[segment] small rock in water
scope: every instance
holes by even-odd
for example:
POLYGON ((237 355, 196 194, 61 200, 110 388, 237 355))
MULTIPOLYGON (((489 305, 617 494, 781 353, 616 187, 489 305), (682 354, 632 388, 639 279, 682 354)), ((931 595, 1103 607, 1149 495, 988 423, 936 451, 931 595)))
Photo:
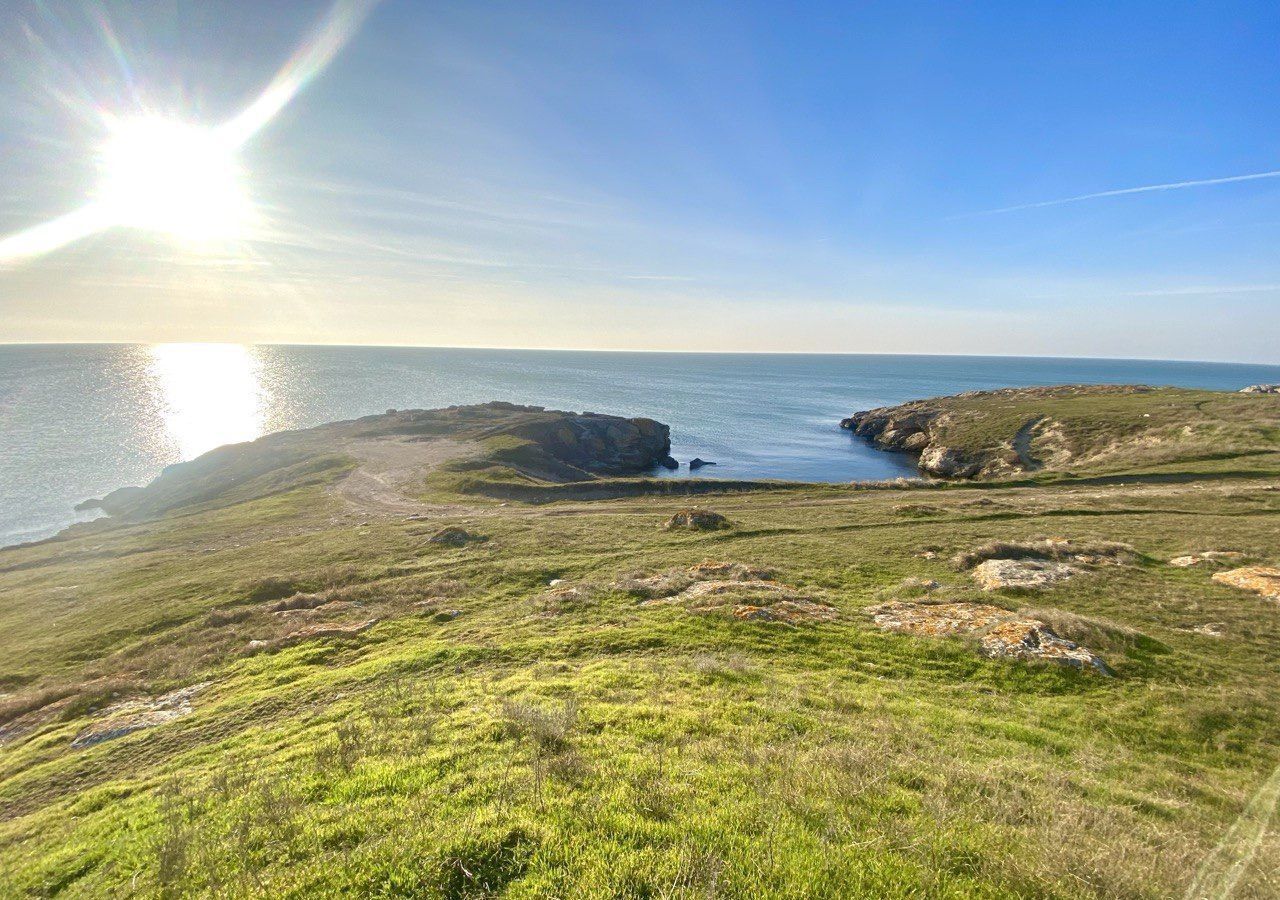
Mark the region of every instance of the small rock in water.
POLYGON ((696 470, 709 465, 717 465, 716 462, 703 460, 696 457, 690 461, 689 466, 690 470, 696 470))
POLYGON ((664 468, 670 470, 675 470, 679 468, 679 462, 673 457, 668 455, 659 461, 659 465, 664 468))

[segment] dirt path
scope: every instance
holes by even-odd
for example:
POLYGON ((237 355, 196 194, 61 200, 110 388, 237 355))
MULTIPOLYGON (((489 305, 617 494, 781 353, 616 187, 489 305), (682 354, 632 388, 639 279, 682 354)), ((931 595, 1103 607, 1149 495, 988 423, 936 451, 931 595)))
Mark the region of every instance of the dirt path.
POLYGON ((1271 820, 1280 801, 1280 765, 1251 798, 1243 811, 1199 868, 1193 881, 1184 896, 1184 900, 1227 900, 1255 857, 1265 837, 1271 820))
POLYGON ((1036 471, 1043 467, 1041 461, 1032 455, 1031 445, 1035 430, 1046 419, 1045 415, 1029 419, 1017 432, 1012 443, 1013 449, 1018 456, 1024 469, 1028 471, 1036 471))
POLYGON ((442 439, 430 441, 380 438, 375 440, 355 441, 342 448, 358 461, 358 466, 336 485, 335 493, 360 514, 376 517, 419 513, 436 508, 415 498, 414 494, 420 489, 427 474, 441 464, 473 452, 475 447, 468 443, 442 439))

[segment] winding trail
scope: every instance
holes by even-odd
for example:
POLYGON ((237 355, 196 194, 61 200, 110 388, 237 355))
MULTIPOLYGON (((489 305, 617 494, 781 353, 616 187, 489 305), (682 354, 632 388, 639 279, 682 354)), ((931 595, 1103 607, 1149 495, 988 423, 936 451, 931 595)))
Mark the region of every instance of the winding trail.
POLYGON ((1256 855, 1280 801, 1280 764, 1251 798, 1245 808, 1214 849, 1201 864, 1195 877, 1184 896, 1184 900, 1227 900, 1256 855))
POLYGON ((1031 445, 1035 429, 1046 420, 1047 416, 1039 416, 1029 420, 1020 427, 1012 442, 1012 447, 1019 458, 1024 470, 1029 471, 1035 471, 1043 468, 1043 463, 1032 454, 1031 445))

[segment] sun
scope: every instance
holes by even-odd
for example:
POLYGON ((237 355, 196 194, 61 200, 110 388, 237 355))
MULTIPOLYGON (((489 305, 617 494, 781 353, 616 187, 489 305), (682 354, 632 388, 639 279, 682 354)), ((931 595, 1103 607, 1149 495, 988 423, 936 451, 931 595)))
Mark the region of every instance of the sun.
POLYGON ((161 117, 139 117, 113 121, 97 155, 100 182, 94 200, 101 215, 112 224, 165 235, 194 244, 218 243, 249 238, 257 217, 235 145, 215 129, 161 117))

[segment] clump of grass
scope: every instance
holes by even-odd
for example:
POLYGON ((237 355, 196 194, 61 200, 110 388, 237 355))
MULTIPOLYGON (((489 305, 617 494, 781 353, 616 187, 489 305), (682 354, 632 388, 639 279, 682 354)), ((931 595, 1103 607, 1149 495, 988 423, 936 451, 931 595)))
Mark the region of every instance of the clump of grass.
POLYGON ((1137 555, 1132 545, 1111 541, 1067 541, 1045 538, 1026 541, 994 541, 955 555, 951 561, 957 568, 964 569, 972 568, 985 561, 996 559, 1016 560, 1023 559, 1035 559, 1061 561, 1105 561, 1117 563, 1132 560, 1137 555))
POLYGON ((255 603, 282 599, 303 592, 304 586, 295 579, 276 576, 269 576, 251 582, 243 591, 245 598, 249 601, 255 603))
POLYGON ((578 706, 575 700, 568 699, 558 708, 544 707, 524 702, 504 701, 502 707, 502 717, 506 732, 509 736, 530 741, 541 750, 563 750, 568 744, 569 738, 577 722, 578 706))
POLYGON ((281 599, 267 607, 268 612, 280 612, 304 609, 313 609, 330 601, 331 598, 323 594, 297 592, 288 597, 281 599))
POLYGON ((714 677, 726 677, 741 676, 748 673, 752 668, 749 658, 743 653, 697 653, 690 661, 690 669, 699 674, 714 677))
POLYGON ((206 627, 217 628, 246 621, 252 614, 251 610, 243 608, 237 609, 215 609, 206 616, 204 623, 206 627))
POLYGON ((5 725, 24 715, 42 709, 75 693, 75 688, 67 685, 60 685, 29 691, 0 700, 0 725, 5 725))
POLYGON ((335 730, 333 740, 322 743, 315 748, 314 757, 318 769, 325 772, 336 771, 349 774, 366 754, 370 739, 370 732, 353 719, 346 719, 339 723, 335 730))

